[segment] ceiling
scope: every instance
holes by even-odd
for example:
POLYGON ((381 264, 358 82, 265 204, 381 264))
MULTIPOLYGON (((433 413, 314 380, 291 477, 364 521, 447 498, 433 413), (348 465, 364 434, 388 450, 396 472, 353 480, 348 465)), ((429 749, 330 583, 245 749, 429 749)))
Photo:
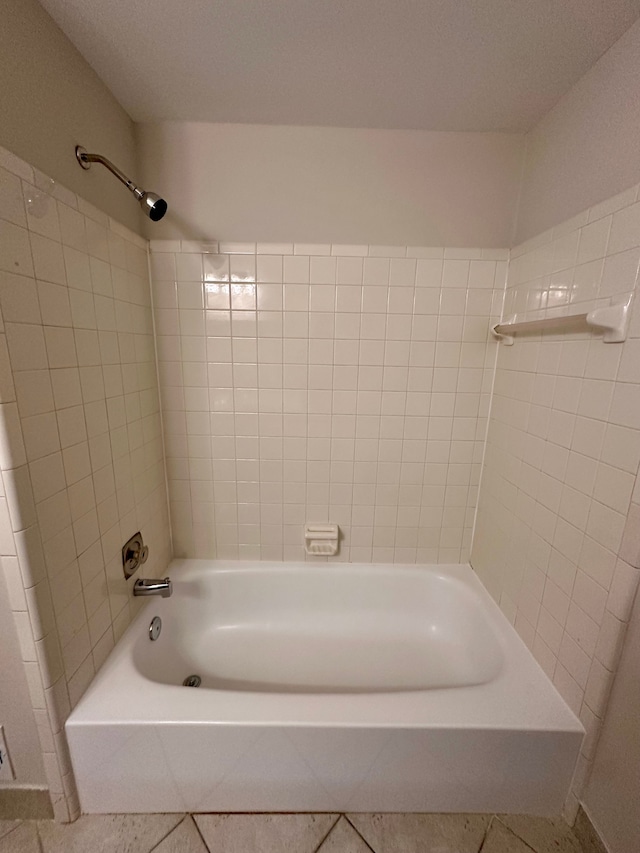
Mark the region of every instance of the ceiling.
POLYGON ((640 0, 40 0, 135 121, 176 120, 464 131, 528 131, 625 31, 640 14, 640 0))

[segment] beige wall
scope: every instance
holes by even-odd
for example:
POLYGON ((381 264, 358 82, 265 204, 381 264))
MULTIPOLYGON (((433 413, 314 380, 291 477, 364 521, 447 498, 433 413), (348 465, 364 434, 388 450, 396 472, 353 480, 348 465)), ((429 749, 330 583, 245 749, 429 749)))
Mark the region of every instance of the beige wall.
POLYGON ((36 0, 0 0, 0 86, 2 109, 0 125, 0 144, 72 190, 77 192, 132 229, 138 230, 140 225, 139 210, 124 188, 102 168, 95 167, 89 172, 82 171, 75 160, 75 144, 99 151, 135 177, 135 147, 132 121, 80 54, 36 0))
MULTIPOLYGON (((156 237, 322 241, 346 240, 357 243, 501 246, 518 242, 631 185, 640 177, 637 138, 640 127, 640 22, 633 26, 530 133, 516 240, 511 240, 524 138, 518 135, 275 127, 184 123, 144 125, 139 128, 142 177, 169 200, 171 213, 161 225, 149 226, 156 237)), ((36 0, 0 0, 0 85, 3 95, 0 143, 130 227, 140 227, 138 212, 122 187, 101 168, 82 174, 72 154, 76 142, 97 149, 137 177, 133 122, 36 0)))
POLYGON ((585 796, 585 804, 591 818, 612 853, 626 853, 640 849, 640 729, 638 722, 640 715, 640 595, 635 603, 619 668, 613 688, 609 709, 596 754, 594 768, 585 796))
POLYGON ((144 181, 169 200, 169 214, 160 224, 149 224, 147 236, 165 238, 372 244, 494 247, 509 246, 522 160, 523 136, 497 133, 452 133, 194 123, 138 124, 139 156, 144 181))
POLYGON ((640 20, 592 67, 527 136, 527 152, 518 217, 516 244, 553 226, 586 208, 628 188, 640 179, 640 96, 640 20))

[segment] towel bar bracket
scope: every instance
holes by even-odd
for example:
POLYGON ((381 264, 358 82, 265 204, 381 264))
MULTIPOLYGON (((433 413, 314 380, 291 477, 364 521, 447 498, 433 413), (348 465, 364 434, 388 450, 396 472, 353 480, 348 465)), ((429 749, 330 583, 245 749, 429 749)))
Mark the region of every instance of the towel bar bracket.
POLYGON ((626 339, 631 310, 632 293, 623 299, 613 297, 610 305, 596 308, 587 313, 544 318, 536 320, 518 322, 512 319, 492 326, 492 334, 506 345, 513 345, 515 335, 519 333, 533 333, 566 329, 577 325, 590 327, 603 331, 603 343, 623 343, 626 339))

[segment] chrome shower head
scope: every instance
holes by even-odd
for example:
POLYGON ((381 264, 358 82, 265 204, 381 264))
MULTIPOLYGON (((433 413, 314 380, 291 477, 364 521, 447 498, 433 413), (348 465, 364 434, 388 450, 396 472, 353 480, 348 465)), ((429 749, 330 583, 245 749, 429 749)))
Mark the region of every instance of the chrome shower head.
POLYGON ((143 211, 152 221, 159 221, 165 214, 168 207, 167 202, 156 194, 151 192, 145 192, 140 199, 140 204, 143 211))
POLYGON ((76 146, 75 152, 77 160, 83 169, 88 170, 93 162, 101 163, 113 174, 134 194, 146 216, 153 221, 158 221, 163 218, 168 208, 167 202, 155 193, 146 191, 136 185, 110 161, 101 155, 88 153, 82 146, 76 146))

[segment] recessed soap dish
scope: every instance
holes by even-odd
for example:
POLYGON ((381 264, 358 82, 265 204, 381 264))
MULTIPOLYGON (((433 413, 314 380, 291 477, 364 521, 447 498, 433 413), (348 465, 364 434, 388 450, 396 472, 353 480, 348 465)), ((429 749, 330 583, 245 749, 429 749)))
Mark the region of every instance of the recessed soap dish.
POLYGON ((337 524, 306 524, 304 532, 306 553, 313 556, 333 556, 337 554, 339 546, 339 528, 337 524))

